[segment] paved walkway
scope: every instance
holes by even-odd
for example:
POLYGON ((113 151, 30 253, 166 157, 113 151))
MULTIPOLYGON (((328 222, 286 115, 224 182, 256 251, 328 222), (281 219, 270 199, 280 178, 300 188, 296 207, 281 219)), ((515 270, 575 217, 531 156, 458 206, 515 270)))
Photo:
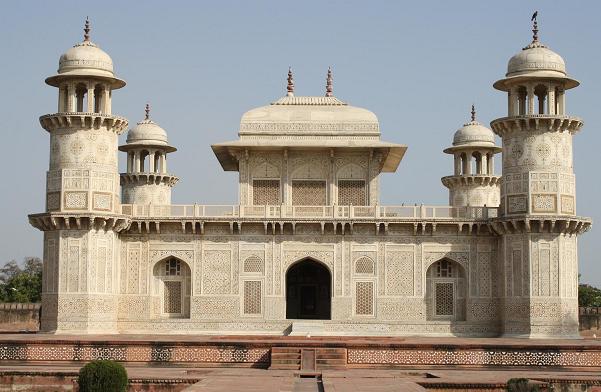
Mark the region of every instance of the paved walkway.
MULTIPOLYGON (((510 378, 521 377, 537 380, 561 379, 568 380, 595 381, 601 392, 601 374, 597 371, 586 372, 562 371, 540 371, 535 369, 503 371, 487 370, 438 370, 434 368, 415 370, 397 370, 359 369, 323 371, 321 380, 314 378, 299 378, 294 371, 239 368, 194 368, 127 366, 129 379, 156 380, 179 380, 191 383, 185 392, 354 392, 416 392, 428 390, 424 386, 435 383, 449 385, 466 383, 496 385, 504 384, 510 378)), ((60 373, 74 377, 79 369, 77 365, 65 365, 59 366, 51 365, 22 365, 0 366, 0 372, 35 373, 60 373)))

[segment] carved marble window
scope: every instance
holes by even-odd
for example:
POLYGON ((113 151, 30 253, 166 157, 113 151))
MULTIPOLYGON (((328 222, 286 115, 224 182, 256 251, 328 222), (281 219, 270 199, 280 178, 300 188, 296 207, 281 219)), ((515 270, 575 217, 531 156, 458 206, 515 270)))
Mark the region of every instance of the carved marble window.
POLYGON ((356 261, 355 266, 355 273, 358 274, 374 274, 374 261, 367 257, 361 257, 356 261))
POLYGON ((165 262, 165 275, 170 276, 177 276, 181 275, 181 261, 176 259, 170 259, 165 262))
POLYGON ((262 306, 262 298, 261 281, 244 281, 244 302, 243 313, 246 315, 260 315, 262 306))
POLYGON ((263 260, 257 256, 253 255, 244 260, 244 262, 243 269, 244 273, 257 273, 262 274, 263 272, 263 260))
POLYGON ((355 299, 355 314, 362 316, 370 316, 374 315, 374 283, 367 281, 356 282, 355 299))
POLYGON ((292 183, 292 205, 309 206, 322 206, 326 205, 327 198, 326 187, 326 181, 314 180, 294 180, 292 183))
POLYGON ((454 307, 455 298, 454 291, 454 282, 435 282, 435 316, 453 316, 455 312, 454 307))
POLYGON ((182 281, 164 281, 164 291, 163 312, 167 314, 182 314, 182 281))
POLYGON ((280 191, 280 179, 254 179, 253 182, 253 205, 277 205, 281 204, 280 191))
POLYGON ((342 205, 365 206, 367 202, 366 193, 365 181, 361 180, 338 180, 338 205, 342 205))

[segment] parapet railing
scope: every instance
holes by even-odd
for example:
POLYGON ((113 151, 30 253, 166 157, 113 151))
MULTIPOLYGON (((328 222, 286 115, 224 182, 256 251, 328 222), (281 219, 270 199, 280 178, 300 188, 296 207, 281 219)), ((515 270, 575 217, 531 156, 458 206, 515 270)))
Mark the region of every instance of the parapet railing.
POLYGON ((418 205, 412 206, 307 206, 285 205, 268 205, 262 206, 246 205, 154 205, 127 204, 122 206, 122 214, 138 218, 247 218, 292 219, 296 218, 305 219, 388 219, 392 220, 405 219, 409 220, 432 219, 440 220, 467 219, 474 220, 493 218, 498 217, 498 208, 488 207, 463 207, 418 205))

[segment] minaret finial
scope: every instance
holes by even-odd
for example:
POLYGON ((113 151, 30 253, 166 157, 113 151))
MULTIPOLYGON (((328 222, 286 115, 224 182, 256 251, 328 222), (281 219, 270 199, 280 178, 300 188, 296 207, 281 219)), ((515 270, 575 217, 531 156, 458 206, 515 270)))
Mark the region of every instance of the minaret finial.
POLYGON ((145 120, 149 120, 150 118, 150 106, 148 102, 145 107, 145 120))
POLYGON ((471 109, 471 121, 474 122, 476 121, 476 113, 475 106, 476 105, 472 104, 471 109))
POLYGON ((294 82, 293 75, 291 67, 289 67, 287 81, 287 96, 294 96, 294 82))
POLYGON ((84 30, 84 40, 85 42, 89 42, 90 40, 90 29, 91 31, 89 19, 87 16, 86 18, 84 30))
POLYGON ((332 82, 333 82, 331 67, 328 67, 327 77, 326 82, 326 92, 325 96, 328 97, 332 97, 333 95, 333 86, 332 82))
POLYGON ((532 22, 533 20, 533 30, 532 28, 533 36, 533 42, 538 42, 538 31, 537 19, 538 11, 535 11, 532 16, 531 19, 532 22))

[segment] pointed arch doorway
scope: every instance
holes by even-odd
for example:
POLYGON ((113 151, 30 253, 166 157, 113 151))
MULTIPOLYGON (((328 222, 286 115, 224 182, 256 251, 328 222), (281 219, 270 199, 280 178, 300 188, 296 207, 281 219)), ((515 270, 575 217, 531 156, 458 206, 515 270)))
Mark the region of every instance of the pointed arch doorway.
POLYGON ((296 263, 289 268, 286 274, 286 319, 302 319, 325 320, 331 319, 331 275, 327 267, 317 261, 310 259, 305 259, 296 263))

